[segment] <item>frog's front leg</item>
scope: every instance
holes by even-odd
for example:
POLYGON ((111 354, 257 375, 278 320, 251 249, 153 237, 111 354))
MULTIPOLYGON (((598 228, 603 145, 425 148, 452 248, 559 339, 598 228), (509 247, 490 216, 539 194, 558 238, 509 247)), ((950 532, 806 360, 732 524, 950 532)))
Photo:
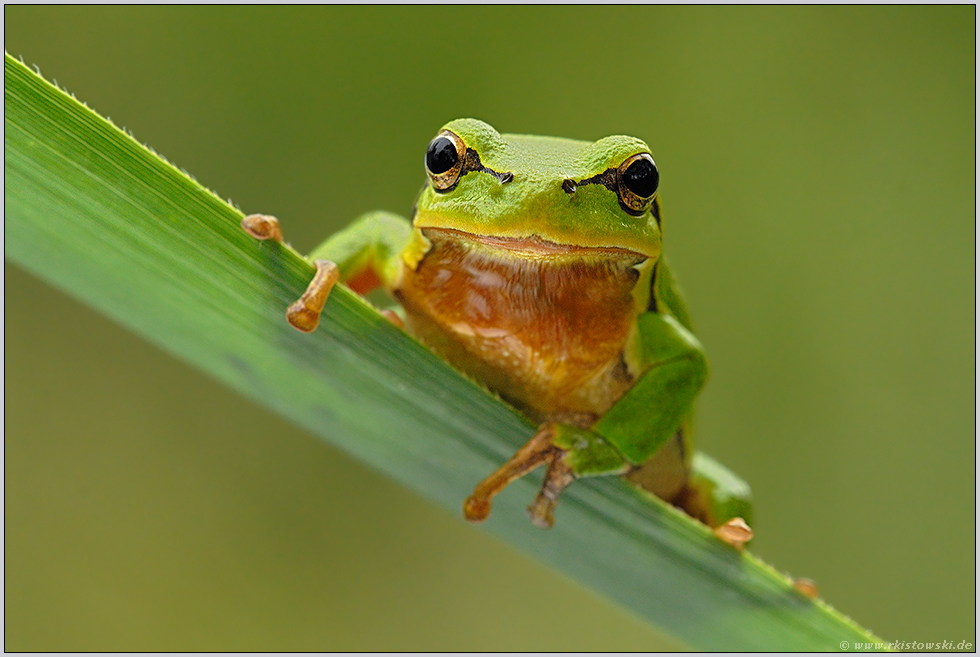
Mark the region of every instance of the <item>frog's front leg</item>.
MULTIPOLYGON (((691 412, 693 403, 707 377, 707 365, 701 345, 692 334, 670 315, 645 313, 638 320, 636 338, 631 355, 646 370, 636 383, 593 427, 634 465, 639 466, 648 461, 675 433, 691 412)), ((716 527, 716 535, 722 540, 739 549, 752 538, 752 531, 742 517, 750 511, 748 486, 722 466, 704 455, 699 454, 694 457, 685 492, 700 499, 693 509, 681 506, 690 513, 707 504, 705 522, 716 527)), ((702 514, 692 513, 696 518, 702 514)))
MULTIPOLYGON (((288 322, 300 331, 311 332, 317 327, 320 315, 331 290, 337 282, 343 282, 358 294, 366 294, 380 285, 390 290, 401 276, 402 260, 400 256, 411 238, 411 226, 405 218, 386 212, 373 212, 362 216, 346 228, 327 239, 308 256, 317 269, 314 277, 301 297, 287 308, 286 314, 288 322)), ((256 239, 283 241, 283 236, 278 220, 270 215, 249 215, 242 219, 242 228, 256 239)))
POLYGON ((552 526, 554 509, 562 492, 577 476, 624 473, 630 466, 618 452, 599 436, 592 431, 554 422, 544 422, 533 437, 500 468, 476 486, 473 493, 464 503, 464 515, 470 522, 481 522, 489 516, 492 497, 516 479, 542 465, 548 464, 541 490, 528 510, 532 523, 540 527, 547 528, 552 526))

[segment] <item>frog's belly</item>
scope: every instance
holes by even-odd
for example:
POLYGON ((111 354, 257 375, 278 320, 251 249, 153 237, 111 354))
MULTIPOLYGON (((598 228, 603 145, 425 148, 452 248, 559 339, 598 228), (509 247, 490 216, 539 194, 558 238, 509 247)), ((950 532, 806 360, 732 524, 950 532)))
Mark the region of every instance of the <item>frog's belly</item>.
POLYGON ((554 419, 587 426, 607 410, 633 383, 622 354, 637 315, 631 291, 639 275, 635 267, 644 258, 624 250, 546 250, 511 248, 500 240, 465 237, 456 232, 430 229, 423 231, 433 245, 414 271, 406 267, 404 278, 394 293, 405 308, 409 329, 433 350, 537 420, 554 419))

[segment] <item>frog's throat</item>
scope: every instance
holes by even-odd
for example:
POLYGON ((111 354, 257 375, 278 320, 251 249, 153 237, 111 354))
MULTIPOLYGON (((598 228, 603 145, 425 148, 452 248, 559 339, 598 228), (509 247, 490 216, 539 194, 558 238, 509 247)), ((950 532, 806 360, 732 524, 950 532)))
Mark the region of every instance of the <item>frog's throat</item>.
POLYGON ((470 242, 511 257, 529 259, 546 259, 611 258, 634 259, 638 262, 648 259, 646 255, 632 250, 618 247, 605 247, 585 246, 557 243, 532 234, 521 237, 502 237, 475 234, 455 229, 431 227, 419 227, 421 234, 427 239, 442 237, 463 242, 470 242))
POLYGON ((481 382, 538 421, 549 419, 587 426, 607 410, 634 382, 625 353, 639 313, 645 311, 649 300, 637 304, 638 285, 649 297, 651 260, 633 251, 617 248, 595 248, 557 244, 536 237, 506 238, 481 236, 450 229, 424 229, 416 233, 430 245, 416 267, 407 267, 393 294, 406 311, 406 324, 414 335, 456 367, 481 382))

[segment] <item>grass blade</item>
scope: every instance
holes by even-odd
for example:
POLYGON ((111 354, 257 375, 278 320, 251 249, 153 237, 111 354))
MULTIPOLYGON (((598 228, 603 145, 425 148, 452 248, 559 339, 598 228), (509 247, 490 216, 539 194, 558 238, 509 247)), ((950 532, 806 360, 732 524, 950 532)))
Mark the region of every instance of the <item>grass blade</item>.
MULTIPOLYGON (((173 353, 456 513, 472 486, 509 456, 534 430, 520 415, 464 378, 381 317, 362 300, 342 288, 332 293, 318 332, 302 335, 287 326, 282 310, 303 291, 314 269, 288 246, 258 243, 239 230, 240 212, 10 56, 5 56, 5 256, 173 353)), ((545 533, 530 526, 523 509, 535 492, 534 480, 520 480, 498 497, 486 530, 616 601, 692 647, 709 650, 829 650, 877 639, 822 602, 812 602, 794 591, 789 580, 749 554, 738 554, 715 540, 706 528, 622 481, 608 478, 579 481, 563 497, 555 528, 545 533)), ((57 314, 42 310, 37 321, 57 321, 57 314)))

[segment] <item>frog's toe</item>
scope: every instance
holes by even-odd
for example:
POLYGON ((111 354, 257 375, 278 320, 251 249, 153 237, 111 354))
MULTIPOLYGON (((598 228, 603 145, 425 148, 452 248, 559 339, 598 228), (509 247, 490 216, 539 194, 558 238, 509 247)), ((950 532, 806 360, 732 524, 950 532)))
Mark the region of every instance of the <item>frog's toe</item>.
POLYGON ((277 218, 271 215, 253 214, 244 217, 241 222, 242 228, 253 237, 260 240, 265 240, 272 239, 279 242, 283 242, 283 236, 279 222, 277 218))
POLYGON ((543 528, 551 528, 554 522, 554 510, 562 493, 575 479, 575 475, 565 458, 565 451, 553 457, 548 466, 541 489, 532 505, 528 507, 528 513, 532 523, 536 526, 543 528))
POLYGON ((478 495, 475 493, 467 498, 463 507, 464 517, 469 521, 475 523, 479 523, 485 520, 489 516, 491 509, 491 501, 489 497, 478 495))
POLYGON ((404 328, 403 322, 401 318, 394 310, 390 309, 382 309, 381 313, 388 321, 394 325, 399 328, 404 328))
POLYGON ((565 451, 556 446, 553 441, 556 425, 550 422, 541 425, 535 435, 503 465, 476 486, 472 495, 466 499, 463 510, 465 518, 472 522, 481 522, 489 516, 491 505, 491 499, 513 481, 541 465, 548 464, 548 470, 545 479, 545 483, 538 497, 529 509, 533 523, 542 527, 550 527, 553 522, 553 509, 561 492, 572 480, 571 470, 564 462, 565 451))
POLYGON ((738 550, 742 550, 745 544, 753 538, 753 532, 746 522, 740 516, 729 520, 715 529, 714 532, 717 537, 726 543, 738 550))
POLYGON ((340 272, 338 266, 330 260, 317 260, 313 262, 316 267, 316 272, 313 279, 302 296, 295 302, 289 306, 286 312, 287 321, 295 328, 304 332, 311 332, 317 328, 323 308, 332 289, 340 279, 340 272))
POLYGON ((798 577, 793 580, 793 585, 794 589, 809 599, 815 599, 819 597, 819 591, 817 586, 811 579, 804 577, 798 577))

